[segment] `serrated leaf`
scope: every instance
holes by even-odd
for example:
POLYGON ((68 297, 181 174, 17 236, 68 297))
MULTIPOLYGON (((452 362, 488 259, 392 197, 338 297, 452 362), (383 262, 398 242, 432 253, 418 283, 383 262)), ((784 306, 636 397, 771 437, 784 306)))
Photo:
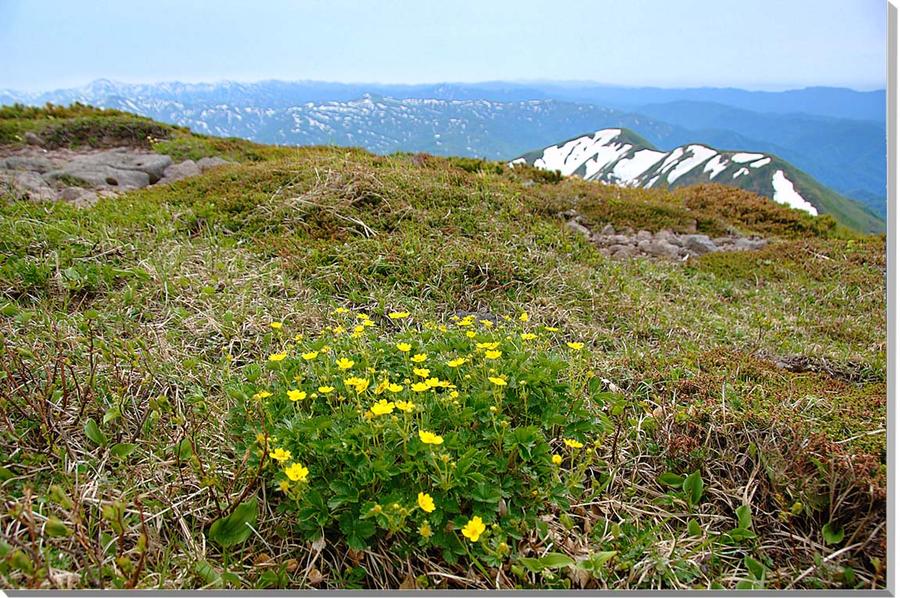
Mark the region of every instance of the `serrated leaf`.
POLYGON ((84 430, 85 435, 93 442, 99 446, 105 446, 108 441, 106 436, 100 429, 97 423, 93 418, 89 418, 85 423, 84 430))
POLYGON ((518 562, 524 566, 532 572, 539 572, 545 569, 556 569, 576 564, 573 558, 563 554, 551 552, 540 558, 531 558, 525 557, 518 559, 518 562))
POLYGON ((684 477, 674 473, 670 472, 666 472, 659 476, 658 482, 663 485, 673 487, 682 487, 684 481, 684 477))
POLYGON ((752 525, 752 519, 751 510, 748 505, 744 504, 736 509, 736 514, 738 521, 738 529, 749 530, 752 525))
POLYGON ((231 514, 214 522, 209 531, 209 538, 224 548, 244 542, 251 536, 252 530, 250 526, 256 524, 258 508, 257 499, 252 500, 239 504, 231 514))
POLYGON ((843 541, 844 537, 844 531, 842 527, 834 525, 829 521, 822 529, 822 533, 825 543, 829 545, 837 544, 843 541))

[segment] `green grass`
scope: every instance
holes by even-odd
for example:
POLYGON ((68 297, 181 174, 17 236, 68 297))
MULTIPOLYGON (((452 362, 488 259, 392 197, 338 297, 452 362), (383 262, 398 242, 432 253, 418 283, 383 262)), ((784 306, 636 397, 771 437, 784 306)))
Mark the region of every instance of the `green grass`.
POLYGON ((427 587, 734 587, 740 582, 771 587, 884 587, 886 340, 883 238, 856 235, 833 223, 714 186, 676 191, 627 190, 473 161, 404 155, 382 157, 343 148, 277 148, 175 132, 152 147, 184 159, 216 154, 241 162, 172 185, 131 192, 83 210, 59 203, 0 202, 0 394, 0 478, 7 507, 0 520, 7 534, 0 545, 0 577, 10 587, 427 587), (269 322, 284 322, 286 333, 317 339, 338 304, 370 314, 387 330, 379 314, 406 309, 418 321, 451 324, 454 313, 532 314, 531 325, 557 327, 560 341, 580 340, 588 351, 575 376, 594 374, 621 390, 623 402, 599 412, 613 427, 597 426, 595 460, 583 471, 585 495, 568 506, 553 506, 500 556, 449 559, 442 552, 377 534, 366 552, 356 551, 339 525, 317 540, 297 528, 287 501, 254 474, 240 396, 232 392, 265 366, 274 341, 269 322), (733 229, 773 239, 761 252, 708 255, 684 264, 649 260, 611 261, 566 227, 557 214, 573 208, 591 223, 720 233, 733 229), (210 524, 254 497, 258 506, 254 535, 226 550, 209 541, 210 524), (699 502, 658 480, 666 472, 683 475, 699 471, 704 488, 699 502), (580 564, 545 570, 528 560, 548 550, 573 555, 580 564), (799 356, 823 366, 788 371, 775 363, 799 356), (741 533, 736 511, 746 500, 752 516, 752 534, 741 533), (821 529, 828 523, 845 531, 843 541, 828 545, 821 529))

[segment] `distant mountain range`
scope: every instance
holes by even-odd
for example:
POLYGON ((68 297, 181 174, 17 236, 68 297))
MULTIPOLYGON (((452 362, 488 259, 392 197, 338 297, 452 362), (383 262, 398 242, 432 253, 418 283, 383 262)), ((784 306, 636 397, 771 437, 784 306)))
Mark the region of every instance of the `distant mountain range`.
POLYGON ((629 128, 663 151, 692 143, 738 151, 763 152, 778 155, 840 193, 863 202, 878 215, 884 216, 886 191, 885 91, 861 92, 837 88, 812 88, 782 92, 756 92, 734 89, 705 88, 687 89, 632 88, 573 83, 522 83, 492 82, 476 84, 398 85, 266 81, 255 83, 222 82, 205 84, 164 83, 136 85, 99 80, 84 87, 40 93, 0 91, 0 103, 83 103, 126 110, 214 135, 242 137, 269 144, 332 144, 364 147, 376 152, 415 151, 508 160, 536 147, 544 147, 585 132, 607 128, 629 128))
POLYGON ((806 174, 778 157, 761 153, 724 151, 697 144, 676 147, 670 151, 661 151, 632 131, 619 129, 604 129, 527 153, 514 160, 510 164, 526 163, 542 169, 557 170, 567 176, 575 176, 621 186, 651 188, 673 188, 692 184, 714 182, 750 190, 771 198, 775 201, 814 215, 830 213, 840 222, 854 229, 875 232, 883 230, 883 223, 860 204, 841 196, 822 185, 806 174))

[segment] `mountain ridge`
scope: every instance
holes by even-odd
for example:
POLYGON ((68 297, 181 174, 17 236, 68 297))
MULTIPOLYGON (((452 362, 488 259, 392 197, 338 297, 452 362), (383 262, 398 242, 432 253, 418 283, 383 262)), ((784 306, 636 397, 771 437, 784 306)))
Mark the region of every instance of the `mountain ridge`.
POLYGON ((576 176, 589 180, 626 187, 665 188, 670 189, 693 184, 715 182, 756 192, 775 201, 814 215, 830 214, 843 224, 867 232, 882 232, 885 224, 862 205, 829 189, 790 163, 775 155, 759 152, 719 150, 700 143, 687 144, 668 151, 658 149, 640 135, 627 129, 608 128, 575 137, 559 143, 528 152, 511 161, 509 165, 526 164, 545 170, 556 170, 565 176, 576 176))

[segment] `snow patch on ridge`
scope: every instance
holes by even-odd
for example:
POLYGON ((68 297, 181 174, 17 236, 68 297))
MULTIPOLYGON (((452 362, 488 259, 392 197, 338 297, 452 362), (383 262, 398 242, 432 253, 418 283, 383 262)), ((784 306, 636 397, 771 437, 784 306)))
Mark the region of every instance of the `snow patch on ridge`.
POLYGON ((666 156, 666 152, 660 152, 648 149, 644 149, 637 152, 631 157, 617 162, 612 172, 613 177, 626 184, 635 184, 639 181, 635 180, 666 156))
POLYGON ((696 167, 710 159, 718 154, 716 151, 701 145, 691 145, 686 149, 692 156, 680 162, 669 174, 667 178, 668 182, 672 183, 680 177, 696 167))
POLYGON ((708 161, 704 167, 703 172, 710 172, 709 178, 711 180, 728 167, 728 159, 721 155, 719 155, 708 161))
POLYGON ((732 161, 739 163, 744 163, 759 160, 765 157, 763 154, 753 153, 735 153, 731 158, 732 161))
POLYGON ((560 146, 552 146, 545 149, 541 157, 534 161, 534 166, 550 170, 558 170, 565 176, 571 175, 583 165, 585 169, 584 178, 591 178, 604 168, 625 154, 633 146, 626 144, 616 144, 610 145, 621 133, 621 129, 607 129, 598 131, 593 136, 584 136, 570 141, 560 146))
POLYGON ((750 163, 750 167, 755 169, 766 165, 770 163, 772 159, 768 157, 764 158, 764 159, 750 163))
POLYGON ((772 181, 774 192, 773 198, 776 202, 787 205, 793 208, 802 210, 814 215, 818 215, 817 209, 797 192, 792 182, 787 178, 782 170, 778 170, 774 175, 772 181))

